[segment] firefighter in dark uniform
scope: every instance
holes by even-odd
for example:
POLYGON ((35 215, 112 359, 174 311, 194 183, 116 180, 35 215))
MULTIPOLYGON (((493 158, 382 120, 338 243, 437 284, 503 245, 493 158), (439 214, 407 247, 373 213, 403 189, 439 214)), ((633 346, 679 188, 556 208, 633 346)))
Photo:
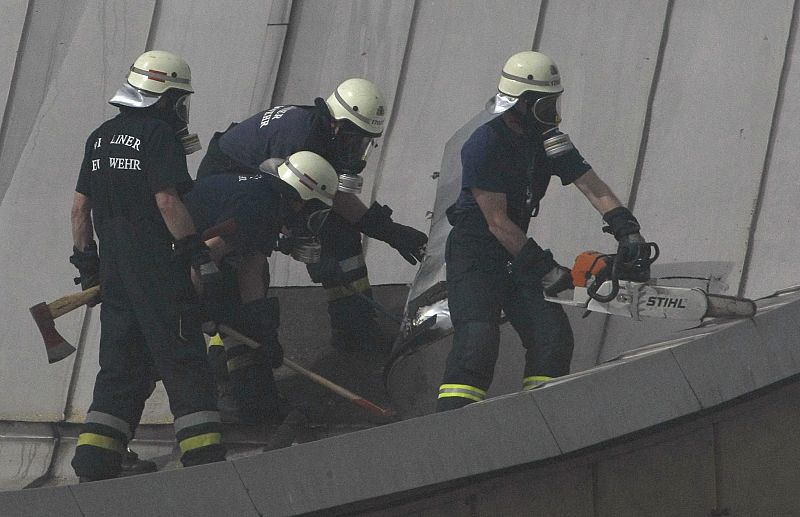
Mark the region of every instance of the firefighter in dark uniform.
POLYGON ((192 91, 189 68, 183 59, 165 51, 149 51, 136 58, 125 83, 109 102, 120 108, 120 113, 97 128, 87 140, 72 209, 73 256, 69 260, 78 268, 83 289, 100 283, 102 287, 100 355, 100 369, 95 382, 93 400, 80 433, 72 466, 82 481, 112 478, 119 474, 122 457, 139 421, 156 376, 162 380, 168 394, 183 465, 188 466, 224 460, 226 451, 221 442, 221 426, 216 407, 213 379, 205 357, 205 345, 200 326, 199 301, 190 277, 190 267, 198 271, 198 278, 214 275, 216 268, 205 245, 200 239, 180 196, 193 185, 187 170, 185 154, 199 148, 199 140, 188 132, 188 98, 192 91), (99 254, 92 235, 96 230, 99 242, 99 254))
POLYGON ((637 254, 643 242, 638 222, 577 151, 567 135, 559 131, 559 97, 563 91, 557 66, 550 58, 538 52, 527 51, 510 56, 503 69, 497 95, 486 105, 490 112, 500 115, 476 129, 462 148, 462 188, 458 201, 447 210, 448 219, 453 226, 447 241, 445 254, 449 307, 455 333, 438 396, 437 411, 445 411, 483 400, 492 381, 500 341, 499 326, 502 310, 520 337, 526 352, 522 389, 534 389, 551 379, 568 373, 573 349, 573 336, 567 316, 560 305, 546 302, 543 293, 553 295, 572 286, 569 270, 556 263, 551 252, 526 235, 531 217, 535 215, 552 176, 557 176, 563 185, 575 184, 601 214, 616 238, 629 253, 637 254))
POLYGON ((205 241, 221 271, 219 280, 205 285, 207 314, 215 323, 224 323, 262 345, 255 349, 231 336, 210 342, 209 357, 218 383, 229 387, 238 412, 235 417, 246 423, 274 422, 282 417, 277 388, 272 370, 282 365, 283 353, 278 337, 279 317, 278 298, 266 297, 269 278, 267 258, 272 252, 283 228, 293 229, 294 245, 305 233, 307 247, 315 240, 313 234, 323 227, 337 190, 338 178, 332 166, 320 156, 308 151, 300 151, 283 160, 267 160, 250 175, 213 175, 200 178, 185 198, 186 205, 199 232, 220 233, 205 241))
POLYGON ((332 328, 332 345, 338 349, 375 351, 377 344, 383 342, 372 305, 365 297, 372 297, 361 242, 361 234, 386 242, 393 247, 412 265, 421 259, 427 236, 421 232, 393 221, 389 207, 375 203, 368 209, 355 194, 361 191, 362 178, 359 174, 365 166, 368 153, 375 144, 373 140, 381 136, 384 123, 384 102, 380 90, 370 81, 355 78, 346 80, 325 100, 317 98, 313 106, 277 106, 258 113, 214 136, 198 171, 198 177, 223 173, 239 173, 243 169, 252 169, 268 158, 284 158, 299 150, 312 151, 326 158, 339 174, 340 183, 333 210, 321 234, 322 254, 320 261, 307 267, 311 278, 327 290, 329 314, 332 328))

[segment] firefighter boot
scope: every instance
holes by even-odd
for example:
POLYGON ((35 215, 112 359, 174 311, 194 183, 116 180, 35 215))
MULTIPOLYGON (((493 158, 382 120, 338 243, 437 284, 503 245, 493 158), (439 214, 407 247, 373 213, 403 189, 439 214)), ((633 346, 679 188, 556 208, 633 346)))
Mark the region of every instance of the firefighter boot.
POLYGON ((155 462, 148 460, 143 460, 139 459, 138 454, 127 447, 125 454, 124 452, 122 456, 121 471, 117 477, 124 477, 147 473, 157 472, 157 467, 155 462))

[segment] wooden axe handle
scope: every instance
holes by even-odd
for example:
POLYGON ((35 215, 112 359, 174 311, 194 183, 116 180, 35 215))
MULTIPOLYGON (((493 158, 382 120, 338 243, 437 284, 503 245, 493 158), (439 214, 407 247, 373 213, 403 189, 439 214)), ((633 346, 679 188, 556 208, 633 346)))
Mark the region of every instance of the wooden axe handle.
MULTIPOLYGON (((52 302, 47 304, 53 320, 76 309, 88 303, 99 300, 100 296, 100 286, 95 286, 91 288, 61 297, 52 302)), ((227 235, 233 233, 237 229, 235 219, 230 218, 215 226, 210 228, 204 232, 202 236, 203 240, 207 240, 214 237, 227 235)))
POLYGON ((75 309, 98 299, 100 295, 100 286, 95 286, 91 288, 61 297, 47 305, 53 319, 55 319, 75 309))

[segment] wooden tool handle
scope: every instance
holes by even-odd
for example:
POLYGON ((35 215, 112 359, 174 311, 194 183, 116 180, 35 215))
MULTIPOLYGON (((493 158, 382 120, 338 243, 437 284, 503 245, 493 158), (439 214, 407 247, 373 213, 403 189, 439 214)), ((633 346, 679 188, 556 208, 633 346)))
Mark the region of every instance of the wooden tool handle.
POLYGON ((100 286, 94 286, 94 287, 68 295, 61 297, 47 305, 53 319, 55 319, 75 309, 94 301, 99 301, 100 295, 100 286))

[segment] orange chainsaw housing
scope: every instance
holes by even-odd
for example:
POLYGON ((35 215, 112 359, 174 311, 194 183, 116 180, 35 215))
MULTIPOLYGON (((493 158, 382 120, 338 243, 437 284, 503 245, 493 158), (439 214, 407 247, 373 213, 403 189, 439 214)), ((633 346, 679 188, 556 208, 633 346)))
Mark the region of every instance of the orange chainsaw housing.
POLYGON ((592 277, 596 276, 609 266, 606 256, 600 252, 589 250, 582 253, 577 256, 576 260, 571 272, 574 287, 586 287, 589 281, 592 277))

